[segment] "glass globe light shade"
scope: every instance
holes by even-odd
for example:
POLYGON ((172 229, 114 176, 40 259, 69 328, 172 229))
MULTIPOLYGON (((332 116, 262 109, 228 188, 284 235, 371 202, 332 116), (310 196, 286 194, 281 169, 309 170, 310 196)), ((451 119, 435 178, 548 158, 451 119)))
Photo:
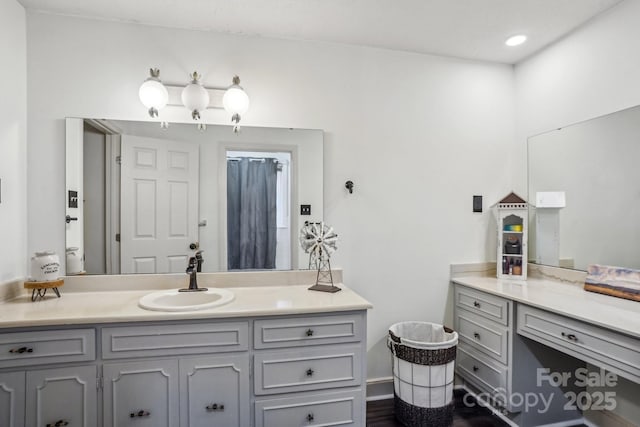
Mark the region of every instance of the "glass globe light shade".
POLYGON ((197 82, 192 82, 183 89, 181 96, 182 101, 185 107, 192 111, 202 111, 206 109, 209 104, 210 99, 209 94, 203 86, 197 82))
POLYGON ((150 77, 142 83, 139 89, 139 98, 143 105, 148 109, 154 109, 159 110, 165 107, 168 101, 168 92, 165 86, 156 78, 150 77))
POLYGON ((248 110, 249 106, 249 98, 245 91, 239 85, 235 84, 227 89, 223 97, 223 105, 225 110, 233 114, 238 114, 242 115, 248 110))

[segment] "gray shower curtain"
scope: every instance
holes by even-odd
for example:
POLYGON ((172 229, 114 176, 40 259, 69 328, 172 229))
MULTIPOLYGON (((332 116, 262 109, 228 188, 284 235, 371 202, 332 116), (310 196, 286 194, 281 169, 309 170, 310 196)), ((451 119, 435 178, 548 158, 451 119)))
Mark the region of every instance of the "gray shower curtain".
POLYGON ((272 157, 257 161, 242 157, 240 160, 227 160, 227 233, 228 269, 275 269, 277 228, 276 217, 277 163, 272 157))

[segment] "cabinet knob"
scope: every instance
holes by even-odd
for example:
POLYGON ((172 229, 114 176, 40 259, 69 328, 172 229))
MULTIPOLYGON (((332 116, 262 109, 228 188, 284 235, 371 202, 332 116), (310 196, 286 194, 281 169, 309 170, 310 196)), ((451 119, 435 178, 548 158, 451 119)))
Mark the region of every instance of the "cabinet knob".
POLYGON ((576 342, 578 341, 578 338, 573 334, 567 334, 564 332, 562 332, 561 335, 571 341, 576 342))
POLYGON ((9 353, 19 354, 26 353, 32 353, 33 351, 33 349, 28 347, 19 347, 21 348, 17 348, 11 349, 10 348, 9 353))
POLYGON ((306 336, 313 336, 314 332, 312 329, 308 329, 306 332, 306 336))
POLYGON ((61 427, 69 425, 69 422, 65 420, 59 420, 58 422, 46 424, 46 427, 61 427))
POLYGON ((480 369, 478 367, 474 365, 472 368, 474 372, 476 372, 480 369))
POLYGON ((476 332, 475 331, 473 335, 476 340, 480 340, 480 334, 476 332))
POLYGON ((475 306, 473 307, 479 308, 481 304, 477 301, 474 301, 473 305, 475 306))
POLYGON ((306 375, 309 377, 311 377, 314 373, 315 372, 311 369, 309 369, 306 371, 306 375))
POLYGON ((312 422, 314 420, 314 416, 313 413, 309 413, 306 418, 308 422, 312 422))
POLYGON ((149 411, 143 410, 138 410, 140 411, 132 412, 130 414, 130 418, 134 418, 138 417, 142 418, 143 417, 147 417, 151 415, 149 411))
POLYGON ((206 406, 206 410, 209 411, 224 411, 224 404, 220 404, 214 403, 213 404, 206 406))

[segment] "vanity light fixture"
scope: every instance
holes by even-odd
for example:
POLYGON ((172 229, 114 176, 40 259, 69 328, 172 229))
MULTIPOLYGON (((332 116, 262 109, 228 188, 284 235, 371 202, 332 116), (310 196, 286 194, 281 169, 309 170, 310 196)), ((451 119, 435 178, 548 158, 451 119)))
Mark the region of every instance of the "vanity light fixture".
POLYGON ((527 36, 522 34, 518 34, 520 35, 515 35, 508 38, 505 42, 506 46, 513 47, 518 46, 526 42, 527 40, 527 36))
POLYGON ((157 117, 160 109, 164 108, 167 104, 168 100, 168 92, 166 88, 159 79, 160 70, 156 68, 150 68, 150 76, 142 84, 139 89, 139 97, 144 106, 148 109, 149 115, 152 117, 157 117))
POLYGON ((207 91, 202 85, 200 81, 201 76, 195 71, 190 75, 191 81, 182 91, 181 96, 183 105, 191 111, 193 120, 200 120, 200 112, 206 109, 210 101, 209 93, 207 91))
MULTIPOLYGON (((153 118, 159 116, 159 111, 166 106, 185 106, 191 113, 192 118, 195 122, 201 119, 202 112, 208 108, 223 108, 232 115, 231 120, 235 134, 240 130, 239 124, 241 117, 249 108, 249 97, 240 84, 240 79, 237 75, 233 77, 231 86, 223 88, 205 87, 201 81, 201 75, 195 71, 190 75, 190 83, 183 87, 175 84, 163 84, 159 78, 160 70, 153 67, 150 71, 150 77, 143 82, 139 90, 139 97, 143 105, 148 109, 149 115, 153 118)), ((168 127, 168 122, 165 126, 161 123, 162 128, 168 127)))

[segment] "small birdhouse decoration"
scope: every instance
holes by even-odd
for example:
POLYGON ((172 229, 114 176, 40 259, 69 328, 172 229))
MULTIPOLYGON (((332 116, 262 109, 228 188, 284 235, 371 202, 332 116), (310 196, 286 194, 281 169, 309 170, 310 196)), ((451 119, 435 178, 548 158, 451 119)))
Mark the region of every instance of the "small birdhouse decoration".
POLYGON ((518 195, 512 192, 501 200, 495 205, 497 220, 497 232, 498 236, 497 249, 497 277, 503 279, 508 279, 525 280, 527 276, 527 249, 528 227, 528 203, 518 195))

